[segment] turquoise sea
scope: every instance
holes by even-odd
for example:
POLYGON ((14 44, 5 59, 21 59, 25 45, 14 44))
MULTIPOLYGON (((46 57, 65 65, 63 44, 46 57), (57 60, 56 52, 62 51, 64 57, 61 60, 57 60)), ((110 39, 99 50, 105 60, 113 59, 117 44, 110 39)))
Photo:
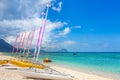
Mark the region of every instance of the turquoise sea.
POLYGON ((49 52, 51 53, 40 53, 39 60, 41 60, 41 61, 47 57, 53 61, 52 64, 65 67, 72 69, 78 70, 80 71, 84 71, 90 73, 96 74, 97 73, 98 75, 107 76, 120 78, 119 76, 120 74, 120 53, 118 52, 75 52, 77 53, 73 52, 59 53, 55 52, 57 53, 53 52, 49 52))
POLYGON ((90 73, 96 74, 97 73, 98 75, 107 76, 113 77, 120 78, 119 75, 120 77, 120 53, 116 52, 78 52, 74 53, 72 52, 70 53, 42 53, 40 54, 40 58, 38 59, 42 60, 47 57, 51 59, 52 61, 53 59, 53 63, 51 64, 54 64, 66 67, 77 70, 84 71, 90 73))

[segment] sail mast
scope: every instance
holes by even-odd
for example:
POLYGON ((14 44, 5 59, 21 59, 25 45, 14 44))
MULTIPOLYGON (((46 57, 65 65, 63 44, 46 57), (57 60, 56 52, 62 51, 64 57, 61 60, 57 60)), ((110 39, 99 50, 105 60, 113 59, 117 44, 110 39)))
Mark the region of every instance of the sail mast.
POLYGON ((16 35, 16 39, 14 43, 13 49, 12 50, 12 54, 14 54, 14 48, 16 47, 16 43, 18 38, 18 35, 16 35))
POLYGON ((28 46, 29 39, 31 34, 31 32, 29 32, 28 35, 27 41, 25 47, 24 46, 23 56, 25 54, 27 46, 28 46))
POLYGON ((26 33, 25 31, 23 38, 22 44, 20 50, 20 55, 22 52, 22 50, 24 46, 25 36, 26 38, 26 33))
POLYGON ((30 53, 30 50, 32 43, 34 37, 35 29, 34 30, 32 34, 32 39, 30 41, 30 45, 28 47, 28 51, 27 55, 31 54, 30 53))
POLYGON ((22 40, 22 38, 24 34, 23 32, 20 39, 20 41, 17 48, 16 53, 18 53, 18 48, 19 50, 22 40))
MULTIPOLYGON (((39 31, 38 38, 35 48, 34 52, 33 63, 34 63, 37 53, 36 53, 38 49, 40 39, 41 35, 40 37, 42 26, 43 25, 40 26, 39 31)), ((42 16, 42 20, 41 24, 42 24, 43 24, 44 16, 43 14, 42 16)))
POLYGON ((28 44, 30 39, 31 32, 29 32, 26 45, 26 48, 28 48, 28 44))
POLYGON ((51 4, 47 4, 47 8, 45 17, 44 22, 44 24, 42 30, 41 37, 38 50, 37 56, 35 61, 37 61, 39 56, 41 46, 44 33, 46 25, 46 22, 47 18, 50 5, 51 4))

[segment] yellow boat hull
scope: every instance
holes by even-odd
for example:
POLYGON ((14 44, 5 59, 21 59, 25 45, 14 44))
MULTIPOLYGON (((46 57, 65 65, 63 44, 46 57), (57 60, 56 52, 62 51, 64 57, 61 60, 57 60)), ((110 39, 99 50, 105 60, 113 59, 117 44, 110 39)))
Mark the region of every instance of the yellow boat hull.
POLYGON ((35 64, 33 64, 30 62, 17 60, 11 60, 10 63, 11 64, 21 67, 25 68, 28 67, 32 67, 42 69, 46 68, 45 67, 41 65, 35 64))
POLYGON ((6 64, 10 61, 8 60, 1 60, 0 63, 0 65, 6 64))

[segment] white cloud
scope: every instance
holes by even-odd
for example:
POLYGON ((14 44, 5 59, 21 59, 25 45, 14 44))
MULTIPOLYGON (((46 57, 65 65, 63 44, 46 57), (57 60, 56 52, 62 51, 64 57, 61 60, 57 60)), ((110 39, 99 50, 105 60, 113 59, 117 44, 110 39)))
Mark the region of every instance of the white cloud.
POLYGON ((47 47, 44 46, 44 49, 50 51, 57 51, 63 48, 67 48, 66 49, 71 46, 75 44, 76 44, 76 42, 69 40, 65 41, 61 42, 63 41, 59 42, 61 41, 56 41, 52 40, 51 44, 47 44, 47 47))
POLYGON ((62 1, 58 3, 58 7, 52 7, 53 10, 59 12, 61 11, 62 7, 62 1))
MULTIPOLYGON (((13 45, 14 41, 15 41, 16 35, 17 34, 19 35, 19 39, 18 42, 20 39, 20 34, 24 32, 30 32, 35 28, 36 28, 35 37, 34 35, 33 43, 33 47, 35 46, 38 35, 39 28, 41 23, 41 18, 39 18, 41 13, 45 7, 47 3, 49 3, 55 0, 10 0, 12 1, 6 0, 0 0, 0 18, 0 38, 3 38, 11 44, 13 45)), ((45 49, 54 49, 58 48, 59 49, 61 45, 59 45, 63 42, 58 42, 56 38, 56 36, 60 36, 59 37, 67 35, 70 31, 70 29, 71 28, 67 27, 62 31, 59 30, 64 27, 68 23, 59 21, 53 22, 49 20, 47 20, 47 27, 46 25, 45 33, 42 44, 43 47, 48 47, 45 49), (53 32, 56 30, 57 30, 57 32, 53 32)), ((58 5, 59 7, 55 9, 59 12, 60 12, 62 7, 62 2, 59 2, 58 5)))
POLYGON ((31 19, 17 20, 6 20, 0 21, 0 23, 2 30, 0 30, 1 34, 6 34, 5 35, 5 36, 14 35, 17 33, 18 33, 26 31, 30 31, 34 29, 34 28, 38 28, 40 24, 41 20, 42 19, 37 18, 33 18, 31 19), (4 33, 2 33, 2 32, 3 32, 4 33))
POLYGON ((55 0, 39 0, 41 4, 44 4, 49 3, 55 0))
POLYGON ((60 36, 64 36, 68 34, 69 32, 70 34, 70 30, 71 31, 69 27, 66 27, 63 31, 59 33, 60 36))
POLYGON ((71 29, 81 29, 82 27, 78 25, 79 26, 75 26, 69 28, 71 29))
POLYGON ((12 1, 6 0, 0 0, 0 14, 3 14, 1 15, 0 15, 0 19, 24 19, 28 18, 26 19, 30 18, 37 17, 35 16, 39 17, 41 12, 42 12, 46 5, 47 4, 51 2, 52 1, 54 0, 10 0, 12 1))
POLYGON ((56 29, 58 29, 64 26, 65 24, 66 26, 66 22, 62 22, 58 21, 59 22, 51 22, 50 20, 47 21, 47 25, 50 25, 47 27, 46 28, 47 31, 45 32, 50 31, 56 29), (52 23, 52 24, 51 25, 51 23, 52 23))
POLYGON ((37 0, 33 1, 27 0, 20 0, 19 11, 20 11, 22 15, 22 19, 23 18, 27 16, 27 18, 36 17, 37 16, 38 18, 40 14, 45 8, 46 4, 50 3, 52 0, 37 0))
MULTIPOLYGON (((21 20, 5 20, 0 22, 0 25, 2 25, 1 27, 3 28, 0 30, 1 34, 3 34, 5 35, 0 37, 4 37, 9 43, 13 44, 14 40, 12 39, 15 39, 16 35, 17 32, 18 36, 20 34, 23 32, 29 32, 35 29, 33 28, 36 28, 35 36, 33 42, 34 45, 32 46, 35 46, 37 38, 38 34, 37 36, 39 30, 41 19, 36 17, 36 18, 21 20)), ((43 40, 43 46, 47 46, 47 44, 49 44, 54 41, 55 35, 58 35, 52 31, 56 30, 54 29, 59 29, 65 26, 63 25, 66 25, 66 22, 59 22, 61 21, 56 22, 52 22, 49 20, 47 20, 47 25, 45 30, 45 34, 43 40)), ((68 28, 65 28, 63 35, 64 33, 64 35, 68 33, 69 32, 68 28)), ((52 46, 54 45, 49 45, 52 46)))
POLYGON ((7 36, 5 40, 9 43, 13 42, 12 43, 12 45, 15 40, 15 36, 8 36, 8 38, 7 36))
POLYGON ((74 43, 76 42, 72 41, 69 40, 62 43, 65 45, 71 45, 76 44, 74 43))

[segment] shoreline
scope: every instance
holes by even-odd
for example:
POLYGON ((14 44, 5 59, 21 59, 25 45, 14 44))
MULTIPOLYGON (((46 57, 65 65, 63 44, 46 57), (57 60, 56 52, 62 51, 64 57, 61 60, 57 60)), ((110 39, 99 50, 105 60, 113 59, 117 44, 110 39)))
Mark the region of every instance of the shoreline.
MULTIPOLYGON (((100 76, 96 74, 88 73, 83 71, 79 71, 72 69, 57 65, 50 64, 50 67, 54 69, 63 73, 70 74, 70 75, 75 77, 75 79, 73 80, 115 80, 107 77, 100 76)), ((28 79, 23 76, 19 75, 20 74, 16 71, 18 70, 8 70, 3 67, 0 67, 0 79, 5 80, 11 79, 12 80, 17 80, 15 79, 24 80, 34 80, 32 79, 28 79), (11 75, 12 76, 15 75, 12 79, 11 75)), ((9 59, 13 56, 8 56, 0 52, 0 60, 7 59, 9 59)))
POLYGON ((61 66, 57 65, 50 64, 50 66, 56 67, 60 67, 71 70, 79 72, 84 73, 91 75, 95 75, 101 77, 110 79, 115 80, 119 80, 120 78, 119 73, 118 75, 110 73, 104 72, 106 73, 102 72, 98 71, 99 72, 95 71, 91 71, 87 69, 83 68, 77 69, 72 67, 64 66, 59 65, 61 66))
POLYGON ((109 78, 98 75, 84 72, 82 72, 68 68, 63 67, 59 66, 61 67, 54 65, 56 66, 53 66, 51 65, 52 68, 62 72, 63 70, 63 74, 64 73, 68 74, 69 73, 71 76, 71 74, 72 73, 72 76, 75 76, 75 80, 115 80, 110 78, 109 78), (70 74, 69 72, 71 72, 70 74), (79 75, 78 76, 78 74, 79 74, 79 75))

